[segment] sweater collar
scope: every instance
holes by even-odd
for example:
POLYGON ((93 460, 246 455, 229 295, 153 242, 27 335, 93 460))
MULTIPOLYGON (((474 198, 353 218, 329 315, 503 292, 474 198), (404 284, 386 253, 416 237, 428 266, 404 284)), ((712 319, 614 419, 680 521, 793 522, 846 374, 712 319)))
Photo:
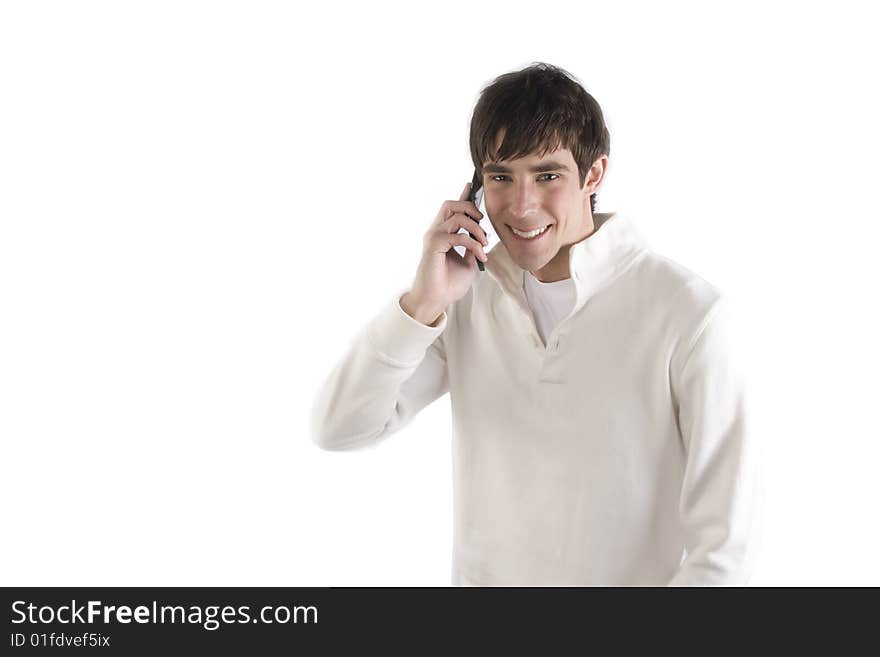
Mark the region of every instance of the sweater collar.
MULTIPOLYGON (((569 251, 569 267, 576 291, 576 299, 572 314, 582 308, 592 296, 608 285, 646 253, 649 247, 644 237, 638 230, 632 219, 617 212, 593 214, 595 229, 588 237, 572 245, 569 251)), ((524 290, 524 271, 513 261, 502 241, 489 252, 489 258, 485 266, 487 272, 495 279, 505 292, 515 299, 527 313, 531 313, 524 290)))

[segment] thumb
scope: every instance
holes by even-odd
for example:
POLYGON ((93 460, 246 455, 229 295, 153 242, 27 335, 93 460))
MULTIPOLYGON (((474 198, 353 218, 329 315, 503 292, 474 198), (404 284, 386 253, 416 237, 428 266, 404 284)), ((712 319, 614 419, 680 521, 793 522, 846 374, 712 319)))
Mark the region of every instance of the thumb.
POLYGON ((460 196, 459 200, 464 201, 468 200, 470 195, 471 183, 467 183, 461 195, 460 196))

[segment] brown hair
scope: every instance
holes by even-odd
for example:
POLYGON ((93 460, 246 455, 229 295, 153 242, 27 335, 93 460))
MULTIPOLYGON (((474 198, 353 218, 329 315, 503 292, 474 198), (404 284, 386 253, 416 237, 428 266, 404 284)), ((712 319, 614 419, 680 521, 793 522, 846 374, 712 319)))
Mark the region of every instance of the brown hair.
MULTIPOLYGON (((472 160, 480 177, 484 164, 490 161, 513 159, 535 153, 541 155, 559 148, 566 148, 571 151, 579 171, 580 186, 583 187, 589 170, 598 157, 610 154, 610 137, 600 106, 575 77, 561 68, 541 62, 535 62, 524 69, 499 76, 482 90, 474 110, 470 126, 470 148, 472 160), (504 139, 496 154, 495 143, 500 129, 504 129, 504 139)), ((596 193, 590 196, 591 211, 595 211, 596 193)))

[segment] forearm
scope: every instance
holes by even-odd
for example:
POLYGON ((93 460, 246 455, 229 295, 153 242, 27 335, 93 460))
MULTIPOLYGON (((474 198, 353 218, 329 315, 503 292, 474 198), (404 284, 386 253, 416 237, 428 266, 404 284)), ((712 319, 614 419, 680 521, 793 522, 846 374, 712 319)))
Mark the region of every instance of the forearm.
POLYGON ((400 305, 387 307, 359 333, 343 358, 333 369, 321 388, 312 408, 311 421, 312 436, 315 443, 324 449, 337 450, 357 448, 384 438, 408 423, 421 409, 446 391, 447 381, 442 350, 434 344, 445 326, 445 316, 441 315, 436 327, 422 325, 411 317, 404 317, 400 305))

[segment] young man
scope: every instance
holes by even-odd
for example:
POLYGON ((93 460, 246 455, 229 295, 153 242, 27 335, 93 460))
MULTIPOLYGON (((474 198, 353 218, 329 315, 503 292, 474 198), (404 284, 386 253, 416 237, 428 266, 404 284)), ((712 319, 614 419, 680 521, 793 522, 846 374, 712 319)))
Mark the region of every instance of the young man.
POLYGON ((616 213, 595 213, 595 196, 608 164, 609 137, 599 105, 571 75, 556 67, 538 64, 501 76, 483 90, 472 117, 470 141, 473 161, 483 179, 487 215, 501 241, 488 255, 481 214, 464 189, 458 201, 446 201, 425 237, 423 255, 411 287, 397 294, 365 328, 323 385, 312 412, 314 442, 328 450, 356 449, 388 437, 406 425, 421 409, 449 391, 453 416, 454 528, 453 585, 743 585, 753 568, 760 497, 755 448, 747 430, 744 388, 728 331, 726 298, 712 285, 685 268, 651 251, 630 220, 616 213), (476 258, 485 262, 486 271, 478 274, 476 258), (466 247, 463 259, 452 247, 466 247))

